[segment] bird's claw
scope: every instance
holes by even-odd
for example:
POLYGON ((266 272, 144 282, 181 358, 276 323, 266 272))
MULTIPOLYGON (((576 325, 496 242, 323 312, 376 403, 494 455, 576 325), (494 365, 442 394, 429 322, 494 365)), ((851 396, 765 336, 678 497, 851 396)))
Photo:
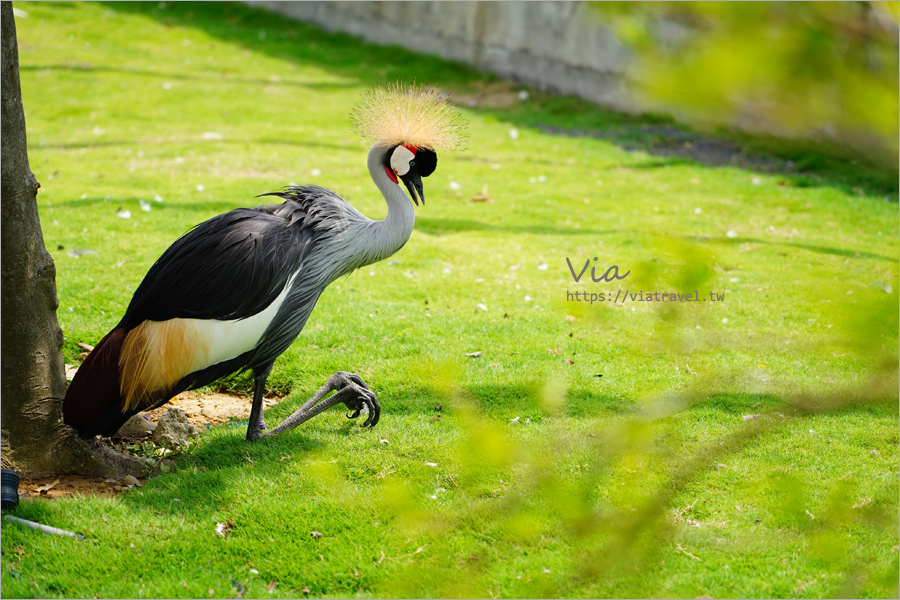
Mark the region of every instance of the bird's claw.
MULTIPOLYGON (((366 419, 360 426, 363 427, 373 427, 379 422, 381 408, 376 395, 363 384, 361 387, 357 387, 358 394, 352 405, 348 403, 348 407, 355 412, 348 414, 347 418, 351 419, 359 417, 362 413, 363 408, 367 409, 368 415, 366 419)), ((352 376, 359 379, 356 375, 352 376)))

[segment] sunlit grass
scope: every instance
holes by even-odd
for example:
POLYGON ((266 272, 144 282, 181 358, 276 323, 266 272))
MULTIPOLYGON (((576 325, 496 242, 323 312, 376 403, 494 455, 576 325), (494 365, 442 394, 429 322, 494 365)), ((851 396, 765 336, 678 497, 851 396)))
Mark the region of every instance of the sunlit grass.
MULTIPOLYGON (((335 410, 280 438, 249 446, 240 427, 213 428, 170 474, 116 499, 23 502, 16 514, 89 536, 82 545, 3 525, 3 591, 11 596, 234 596, 232 577, 247 588, 246 596, 542 596, 896 596, 898 463, 896 368, 898 264, 896 177, 831 160, 808 174, 710 166, 658 153, 654 144, 627 151, 657 119, 623 117, 575 100, 534 93, 505 107, 463 108, 470 134, 466 152, 441 154, 410 242, 396 256, 336 282, 324 294, 302 336, 276 363, 269 389, 286 400, 267 411, 270 425, 291 412, 336 370, 356 371, 377 391, 385 412, 376 430, 361 430, 335 410), (567 302, 567 292, 692 292, 725 294, 721 303, 567 302), (632 273, 616 283, 573 282, 566 257, 579 269, 585 262, 632 273), (214 535, 216 523, 235 523, 228 540, 214 535), (601 133, 595 137, 549 134, 546 129, 601 133)), ((195 224, 288 183, 316 183, 334 189, 373 219, 386 211, 365 170, 366 145, 351 132, 348 114, 370 85, 400 78, 435 84, 457 96, 515 94, 518 87, 437 59, 369 45, 235 4, 16 3, 30 16, 17 22, 31 166, 42 185, 39 202, 46 245, 55 259, 67 363, 79 352, 75 342, 95 343, 117 323, 147 268, 174 239, 195 224)), ((248 394, 244 377, 220 385, 248 394)))

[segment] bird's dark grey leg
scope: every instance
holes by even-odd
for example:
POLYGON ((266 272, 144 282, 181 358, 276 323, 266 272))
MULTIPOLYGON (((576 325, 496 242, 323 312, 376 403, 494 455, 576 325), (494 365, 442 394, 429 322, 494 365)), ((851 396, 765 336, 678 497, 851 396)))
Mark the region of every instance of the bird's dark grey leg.
POLYGON ((254 396, 249 419, 246 440, 253 441, 259 438, 265 429, 263 394, 266 380, 272 368, 271 364, 265 370, 255 374, 254 396))
MULTIPOLYGON (((376 425, 380 417, 380 405, 375 395, 356 374, 343 372, 333 374, 329 381, 298 409, 288 417, 277 427, 270 431, 262 431, 257 428, 255 436, 251 437, 252 430, 248 427, 247 439, 252 441, 260 438, 278 434, 290 430, 326 410, 340 403, 344 404, 350 409, 354 411, 348 418, 356 418, 360 415, 364 406, 368 411, 368 416, 361 426, 368 427, 376 425), (325 398, 331 391, 335 391, 335 395, 325 398)), ((254 402, 254 408, 251 412, 250 427, 253 427, 253 417, 256 406, 256 396, 254 402)), ((259 392, 261 414, 261 392, 259 392)))

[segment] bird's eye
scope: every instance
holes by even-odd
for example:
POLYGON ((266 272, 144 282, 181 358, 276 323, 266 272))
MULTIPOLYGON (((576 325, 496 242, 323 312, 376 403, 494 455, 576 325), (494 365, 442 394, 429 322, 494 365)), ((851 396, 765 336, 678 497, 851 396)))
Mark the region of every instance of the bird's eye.
POLYGON ((409 162, 409 166, 411 167, 414 167, 416 164, 414 160, 412 160, 409 162))

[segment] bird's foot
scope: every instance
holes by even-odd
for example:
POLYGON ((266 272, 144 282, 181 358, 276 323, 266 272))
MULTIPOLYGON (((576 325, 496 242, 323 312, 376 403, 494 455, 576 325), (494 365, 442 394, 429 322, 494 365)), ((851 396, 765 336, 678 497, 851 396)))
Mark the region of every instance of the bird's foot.
POLYGON ((345 406, 354 412, 346 417, 352 419, 359 417, 365 407, 368 416, 360 426, 363 427, 373 427, 379 422, 381 408, 375 393, 363 385, 352 384, 358 394, 354 397, 344 401, 345 406))
POLYGON ((352 419, 359 417, 364 408, 368 416, 360 427, 369 427, 374 426, 378 423, 380 416, 380 405, 376 396, 359 376, 353 373, 338 371, 332 375, 326 385, 337 391, 342 391, 348 388, 356 390, 350 399, 344 401, 345 406, 353 412, 346 416, 352 419))
POLYGON ((379 422, 381 407, 374 393, 368 389, 358 376, 347 373, 336 373, 318 393, 272 430, 248 430, 247 437, 248 441, 255 441, 265 437, 274 436, 294 428, 315 416, 334 406, 342 403, 353 412, 347 417, 355 418, 361 415, 363 408, 367 409, 368 415, 361 427, 372 427, 379 422), (322 399, 320 396, 332 391, 331 384, 339 383, 344 386, 329 397, 322 399))

